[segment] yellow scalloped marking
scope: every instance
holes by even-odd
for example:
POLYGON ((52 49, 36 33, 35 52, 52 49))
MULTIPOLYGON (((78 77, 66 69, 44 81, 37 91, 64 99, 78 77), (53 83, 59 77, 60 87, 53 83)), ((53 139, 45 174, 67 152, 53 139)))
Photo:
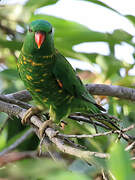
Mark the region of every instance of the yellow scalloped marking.
POLYGON ((43 58, 48 59, 48 58, 52 58, 54 54, 50 54, 52 55, 44 56, 43 57, 43 58))
POLYGON ((32 80, 33 79, 32 76, 28 75, 26 75, 27 80, 32 80))
POLYGON ((32 66, 42 66, 44 64, 41 63, 31 62, 32 66))
POLYGON ((36 92, 41 92, 41 89, 35 89, 36 92))

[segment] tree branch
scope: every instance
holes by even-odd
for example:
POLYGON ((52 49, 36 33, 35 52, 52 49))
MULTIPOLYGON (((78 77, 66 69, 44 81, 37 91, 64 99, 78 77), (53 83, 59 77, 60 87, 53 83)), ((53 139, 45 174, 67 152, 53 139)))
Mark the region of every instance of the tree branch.
POLYGON ((30 94, 27 90, 24 90, 20 91, 13 93, 5 95, 7 98, 21 100, 19 101, 27 102, 32 100, 32 98, 30 94))
MULTIPOLYGON (((79 149, 75 147, 70 146, 66 144, 65 143, 64 139, 62 139, 58 137, 55 137, 53 136, 57 134, 55 130, 51 128, 47 128, 45 132, 46 134, 49 138, 49 140, 55 144, 59 150, 65 153, 76 156, 77 157, 82 158, 87 160, 91 160, 92 156, 95 157, 104 158, 108 158, 109 156, 108 154, 96 152, 86 151, 79 149)), ((11 104, 0 101, 0 111, 3 112, 7 113, 7 114, 16 116, 21 118, 21 120, 24 116, 27 110, 20 107, 16 105, 11 104)), ((32 126, 33 128, 33 124, 34 125, 36 133, 41 141, 41 137, 39 137, 39 133, 38 133, 37 129, 41 128, 43 123, 42 122, 37 116, 32 116, 30 120, 32 126)), ((46 142, 44 141, 43 142, 46 146, 46 142)))
MULTIPOLYGON (((86 87, 89 92, 93 95, 100 95, 116 97, 123 99, 134 101, 135 101, 135 89, 131 88, 124 87, 120 86, 113 85, 97 84, 86 84, 86 87)), ((21 91, 11 94, 6 95, 7 97, 17 99, 21 101, 25 101, 26 102, 32 100, 30 93, 26 90, 22 90, 24 91, 21 91)))
POLYGON ((79 149, 69 146, 64 143, 64 140, 63 140, 59 138, 54 136, 56 133, 57 132, 53 130, 55 129, 49 128, 47 128, 46 131, 45 131, 48 136, 53 143, 63 152, 68 154, 73 155, 80 158, 87 160, 87 161, 91 160, 91 156, 93 156, 101 158, 109 158, 109 154, 102 153, 96 152, 87 151, 83 151, 79 149))
MULTIPOLYGON (((21 102, 22 101, 26 102, 32 100, 32 98, 30 94, 27 90, 24 90, 19 92, 11 94, 5 95, 5 98, 4 96, 0 96, 0 111, 12 115, 19 117, 22 119, 24 116, 27 110, 26 109, 30 106, 25 103, 21 102)), ((48 148, 50 142, 54 143, 60 151, 73 155, 77 157, 85 159, 90 160, 92 156, 95 156, 101 158, 106 158, 110 156, 107 154, 96 152, 85 151, 80 149, 79 148, 65 142, 66 139, 63 138, 59 136, 55 137, 53 136, 57 133, 56 132, 55 130, 51 128, 47 128, 45 132, 48 138, 48 141, 46 138, 42 141, 48 148)), ((113 96, 118 97, 124 99, 128 99, 132 101, 135 101, 135 90, 131 88, 127 88, 125 87, 108 85, 98 84, 88 84, 86 86, 90 93, 94 95, 102 95, 113 96)), ((42 121, 36 116, 32 116, 30 120, 32 128, 34 125, 35 132, 41 141, 41 137, 39 137, 38 130, 42 125, 42 121)), ((122 135, 128 136, 123 133, 122 135)), ((130 138, 129 135, 128 138, 130 138)))
MULTIPOLYGON (((13 104, 18 105, 24 108, 28 109, 32 107, 31 105, 21 101, 22 100, 20 100, 10 97, 11 95, 12 94, 8 95, 0 95, 0 100, 4 101, 5 102, 13 104)), ((13 97, 14 92, 12 95, 13 97)))
POLYGON ((123 99, 132 100, 130 101, 135 101, 135 89, 131 88, 124 87, 120 86, 113 85, 97 84, 87 84, 86 87, 89 92, 94 95, 101 95, 110 96, 117 97, 123 99))

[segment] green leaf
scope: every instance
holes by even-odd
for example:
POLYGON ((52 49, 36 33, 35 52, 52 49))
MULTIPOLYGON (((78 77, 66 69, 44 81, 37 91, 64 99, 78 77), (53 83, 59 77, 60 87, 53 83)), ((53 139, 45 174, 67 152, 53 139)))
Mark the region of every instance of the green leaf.
POLYGON ((80 174, 72 172, 66 172, 66 171, 59 174, 54 177, 53 175, 51 179, 51 175, 49 179, 48 177, 48 180, 54 180, 52 179, 59 180, 64 180, 62 179, 66 180, 70 180, 68 179, 72 180, 76 180, 74 179, 79 180, 90 180, 92 179, 88 177, 84 174, 80 174))
POLYGON ((116 29, 118 30, 114 30, 113 34, 112 32, 112 39, 113 37, 112 41, 114 38, 114 44, 117 40, 117 44, 119 41, 119 43, 123 41, 124 42, 128 42, 132 40, 133 36, 125 31, 121 29, 116 29))
POLYGON ((90 179, 87 175, 79 173, 71 172, 67 170, 66 171, 65 165, 60 162, 55 162, 46 158, 42 159, 38 159, 34 158, 35 159, 27 159, 14 163, 14 167, 11 163, 9 165, 4 168, 2 168, 0 169, 0 173, 6 177, 10 177, 10 179, 22 179, 39 180, 70 180, 90 180, 90 179))
POLYGON ((131 76, 127 75, 123 78, 122 78, 115 82, 116 86, 117 85, 128 87, 135 88, 135 84, 134 86, 135 82, 135 76, 131 76))
POLYGON ((122 144, 118 143, 114 143, 111 148, 110 151, 110 156, 111 156, 108 162, 108 165, 110 170, 117 180, 131 180, 135 179, 133 177, 133 171, 131 165, 130 156, 128 152, 124 150, 124 146, 122 144))
MULTIPOLYGON (((0 150, 5 147, 7 138, 6 128, 5 130, 4 128, 2 132, 1 130, 0 137, 0 150)), ((3 126, 5 121, 7 120, 8 116, 6 113, 0 112, 0 130, 3 126)))
POLYGON ((125 16, 135 27, 135 16, 131 15, 125 15, 125 16))
POLYGON ((38 8, 45 6, 54 4, 58 2, 58 0, 50 0, 52 1, 48 0, 38 0, 38 3, 37 0, 29 0, 25 5, 24 7, 26 7, 30 10, 33 11, 37 9, 38 8))
POLYGON ((110 10, 111 10, 121 15, 121 13, 112 8, 106 4, 98 0, 85 0, 83 1, 88 1, 101 6, 109 9, 110 10))
POLYGON ((98 57, 97 55, 96 62, 98 64, 99 64, 102 70, 102 77, 103 75, 104 79, 113 78, 113 76, 116 76, 118 74, 120 67, 121 69, 122 63, 113 57, 111 56, 103 56, 99 55, 98 57))

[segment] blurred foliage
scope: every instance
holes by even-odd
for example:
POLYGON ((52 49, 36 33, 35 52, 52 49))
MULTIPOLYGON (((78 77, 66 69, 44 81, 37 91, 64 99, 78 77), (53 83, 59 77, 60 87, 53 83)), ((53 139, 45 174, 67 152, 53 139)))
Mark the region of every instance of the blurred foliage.
POLYGON ((115 145, 114 143, 110 149, 111 154, 111 158, 109 160, 108 164, 113 174, 116 178, 116 179, 121 180, 134 179, 133 172, 131 165, 131 161, 130 158, 129 153, 127 153, 124 149, 124 145, 117 143, 115 143, 115 145), (117 166, 116 167, 116 162, 117 162, 117 166), (117 158, 117 161, 116 160, 117 158))
MULTIPOLYGON (((94 31, 81 24, 71 21, 45 14, 35 14, 35 11, 39 8, 50 5, 57 4, 58 0, 34 0, 29 0, 23 5, 20 4, 8 5, 9 0, 0 2, 0 93, 5 94, 15 92, 25 88, 17 73, 16 67, 16 63, 27 29, 27 25, 32 21, 36 19, 44 19, 49 21, 53 25, 55 32, 54 38, 56 47, 64 56, 82 61, 87 61, 93 66, 97 65, 100 69, 101 73, 78 70, 78 73, 84 82, 91 83, 102 83, 120 85, 134 88, 135 84, 135 77, 128 74, 135 66, 135 62, 131 63, 126 62, 121 59, 117 59, 115 53, 118 44, 121 45, 125 43, 135 48, 135 44, 133 40, 134 37, 130 34, 121 29, 117 29, 110 33, 106 33, 94 31), (85 42, 104 42, 108 44, 109 50, 109 55, 105 55, 94 53, 78 52, 74 50, 74 46, 85 42), (125 71, 124 75, 121 74, 121 70, 125 71)), ((71 179, 85 180, 90 179, 103 179, 101 172, 101 169, 89 165, 85 162, 73 157, 67 156, 68 165, 64 166, 60 163, 55 163, 49 159, 29 159, 10 164, 0 169, 0 178, 17 179, 33 179, 40 180, 44 179, 48 180, 55 179, 71 179)), ((131 167, 130 154, 124 151, 125 144, 124 140, 117 144, 113 142, 118 138, 114 136, 105 136, 103 137, 98 137, 90 140, 86 138, 87 139, 76 140, 77 143, 87 147, 90 151, 110 152, 111 156, 110 160, 106 162, 100 162, 99 158, 97 161, 106 173, 110 171, 115 176, 117 180, 135 179, 135 174, 131 168, 135 166, 133 162, 131 167)), ((121 126, 126 127, 134 123, 135 123, 135 115, 134 113, 135 105, 129 101, 119 100, 115 98, 109 98, 102 96, 97 99, 103 105, 108 104, 108 109, 109 113, 118 117, 121 119, 121 126)), ((6 148, 20 138, 27 129, 26 127, 21 125, 20 120, 14 117, 10 117, 6 126, 0 136, 0 149, 1 151, 6 148)), ((73 134, 78 133, 94 133, 94 127, 79 124, 69 119, 69 124, 65 129, 65 133, 69 133, 73 134)), ((16 149, 16 151, 25 151, 38 149, 38 141, 36 135, 31 135, 20 145, 16 149)), ((89 2, 90 2, 108 9, 122 16, 134 25, 135 25, 135 17, 129 14, 123 15, 114 9, 99 0, 83 0, 89 2)), ((0 128, 7 118, 6 114, 0 112, 0 128)), ((105 131, 99 127, 99 132, 105 131)), ((135 57, 134 52, 131 56, 135 57)), ((131 135, 135 134, 132 130, 131 135)))

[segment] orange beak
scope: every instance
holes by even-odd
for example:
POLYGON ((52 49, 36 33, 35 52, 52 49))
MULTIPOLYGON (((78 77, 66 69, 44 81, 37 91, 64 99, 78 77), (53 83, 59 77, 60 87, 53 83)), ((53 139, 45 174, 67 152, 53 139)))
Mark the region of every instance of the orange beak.
POLYGON ((35 41, 38 47, 39 50, 41 46, 45 39, 45 34, 41 32, 36 32, 35 35, 35 41))

